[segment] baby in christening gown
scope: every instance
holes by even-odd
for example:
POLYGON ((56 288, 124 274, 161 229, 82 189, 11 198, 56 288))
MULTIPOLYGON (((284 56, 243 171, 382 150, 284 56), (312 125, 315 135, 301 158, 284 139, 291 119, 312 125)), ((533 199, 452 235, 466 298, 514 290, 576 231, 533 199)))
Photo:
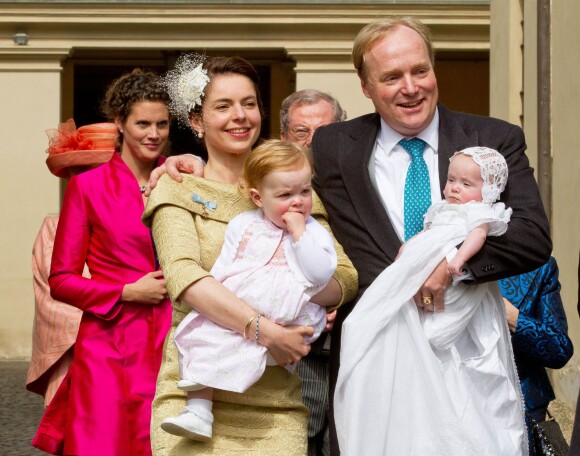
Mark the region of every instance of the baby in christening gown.
MULTIPOLYGON (((325 228, 310 216, 313 204, 311 183, 312 166, 304 148, 286 141, 267 141, 249 154, 244 167, 244 185, 253 201, 259 209, 241 214, 230 221, 227 227, 224 244, 220 255, 211 271, 212 275, 258 313, 247 323, 243 335, 218 325, 192 309, 175 331, 175 341, 179 354, 180 380, 177 387, 188 392, 188 404, 179 416, 163 419, 161 426, 166 432, 196 440, 207 440, 211 438, 213 421, 211 395, 214 388, 243 393, 263 375, 266 365, 278 364, 267 353, 266 347, 258 343, 260 318, 265 317, 279 324, 309 326, 314 328, 314 335, 304 341, 309 344, 318 338, 326 324, 326 310, 309 300, 327 285, 336 269, 337 259, 332 238, 325 228)), ((288 368, 291 372, 294 366, 288 364, 288 368)))
POLYGON ((449 263, 449 272, 454 276, 459 275, 465 262, 480 250, 487 236, 499 236, 506 231, 512 210, 497 201, 507 182, 508 169, 504 157, 492 148, 472 147, 456 153, 451 159, 444 195, 447 200, 431 206, 425 217, 424 230, 406 243, 397 260, 375 279, 343 324, 340 368, 334 400, 336 425, 342 456, 404 455, 479 456, 527 455, 528 447, 524 420, 523 403, 501 296, 496 281, 468 286, 456 279, 445 295, 445 310, 441 313, 429 313, 417 309, 413 297, 448 252, 463 242, 456 255, 449 263))

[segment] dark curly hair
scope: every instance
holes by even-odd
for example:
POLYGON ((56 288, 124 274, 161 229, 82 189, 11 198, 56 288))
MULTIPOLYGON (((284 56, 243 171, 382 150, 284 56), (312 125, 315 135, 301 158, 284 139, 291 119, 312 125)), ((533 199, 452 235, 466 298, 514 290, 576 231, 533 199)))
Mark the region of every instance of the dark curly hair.
POLYGON ((134 103, 146 101, 158 101, 168 105, 170 100, 168 93, 159 84, 159 76, 155 73, 137 68, 132 71, 121 76, 110 84, 101 105, 102 112, 110 121, 119 120, 124 123, 131 112, 134 103))
MULTIPOLYGON (((136 68, 132 72, 124 74, 112 82, 106 91, 105 96, 101 104, 102 113, 111 121, 119 120, 123 124, 130 114, 135 103, 145 101, 162 102, 167 106, 170 101, 170 97, 163 87, 159 85, 159 76, 152 72, 136 68)), ((120 151, 123 141, 123 135, 120 131, 116 144, 116 150, 120 151)))

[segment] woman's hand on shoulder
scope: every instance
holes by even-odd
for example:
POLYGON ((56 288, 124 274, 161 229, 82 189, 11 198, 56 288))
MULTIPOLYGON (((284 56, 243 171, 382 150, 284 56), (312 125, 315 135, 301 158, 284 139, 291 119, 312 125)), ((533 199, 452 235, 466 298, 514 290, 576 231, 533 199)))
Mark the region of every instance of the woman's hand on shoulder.
POLYGON ((199 177, 203 177, 205 164, 200 157, 190 154, 183 154, 168 157, 164 163, 151 172, 149 181, 145 192, 145 196, 149 196, 151 192, 156 186, 159 179, 162 175, 166 173, 173 179, 178 182, 182 182, 183 179, 180 173, 192 174, 199 177))
POLYGON ((121 298, 122 301, 131 302, 140 302, 145 304, 156 305, 158 304, 168 297, 165 281, 162 271, 155 271, 146 274, 135 282, 124 286, 121 298))
POLYGON ((304 339, 307 337, 312 336, 314 331, 312 327, 306 326, 291 326, 283 327, 261 316, 259 332, 260 332, 259 343, 267 347, 272 356, 281 367, 290 364, 294 364, 309 353, 310 349, 310 345, 305 344, 304 339))

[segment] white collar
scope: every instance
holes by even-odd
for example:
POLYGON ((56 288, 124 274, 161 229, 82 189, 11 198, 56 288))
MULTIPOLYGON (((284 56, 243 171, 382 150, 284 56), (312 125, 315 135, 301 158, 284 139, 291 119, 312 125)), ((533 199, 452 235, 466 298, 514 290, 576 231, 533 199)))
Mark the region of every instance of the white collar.
MULTIPOLYGON (((381 128, 377 138, 377 141, 379 145, 388 156, 393 149, 399 142, 401 140, 406 138, 406 137, 395 131, 381 118, 381 128)), ((437 155, 439 135, 439 118, 438 109, 436 109, 433 119, 427 127, 415 137, 422 139, 426 143, 437 155)))

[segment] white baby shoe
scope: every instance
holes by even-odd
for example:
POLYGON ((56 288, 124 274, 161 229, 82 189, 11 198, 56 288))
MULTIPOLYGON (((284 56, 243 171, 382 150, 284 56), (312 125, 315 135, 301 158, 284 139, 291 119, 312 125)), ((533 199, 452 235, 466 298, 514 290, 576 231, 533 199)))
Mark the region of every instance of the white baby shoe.
POLYGON ((168 433, 198 441, 206 441, 210 440, 212 436, 213 414, 210 413, 206 416, 201 416, 193 412, 186 406, 178 416, 165 418, 161 423, 161 428, 168 433))

